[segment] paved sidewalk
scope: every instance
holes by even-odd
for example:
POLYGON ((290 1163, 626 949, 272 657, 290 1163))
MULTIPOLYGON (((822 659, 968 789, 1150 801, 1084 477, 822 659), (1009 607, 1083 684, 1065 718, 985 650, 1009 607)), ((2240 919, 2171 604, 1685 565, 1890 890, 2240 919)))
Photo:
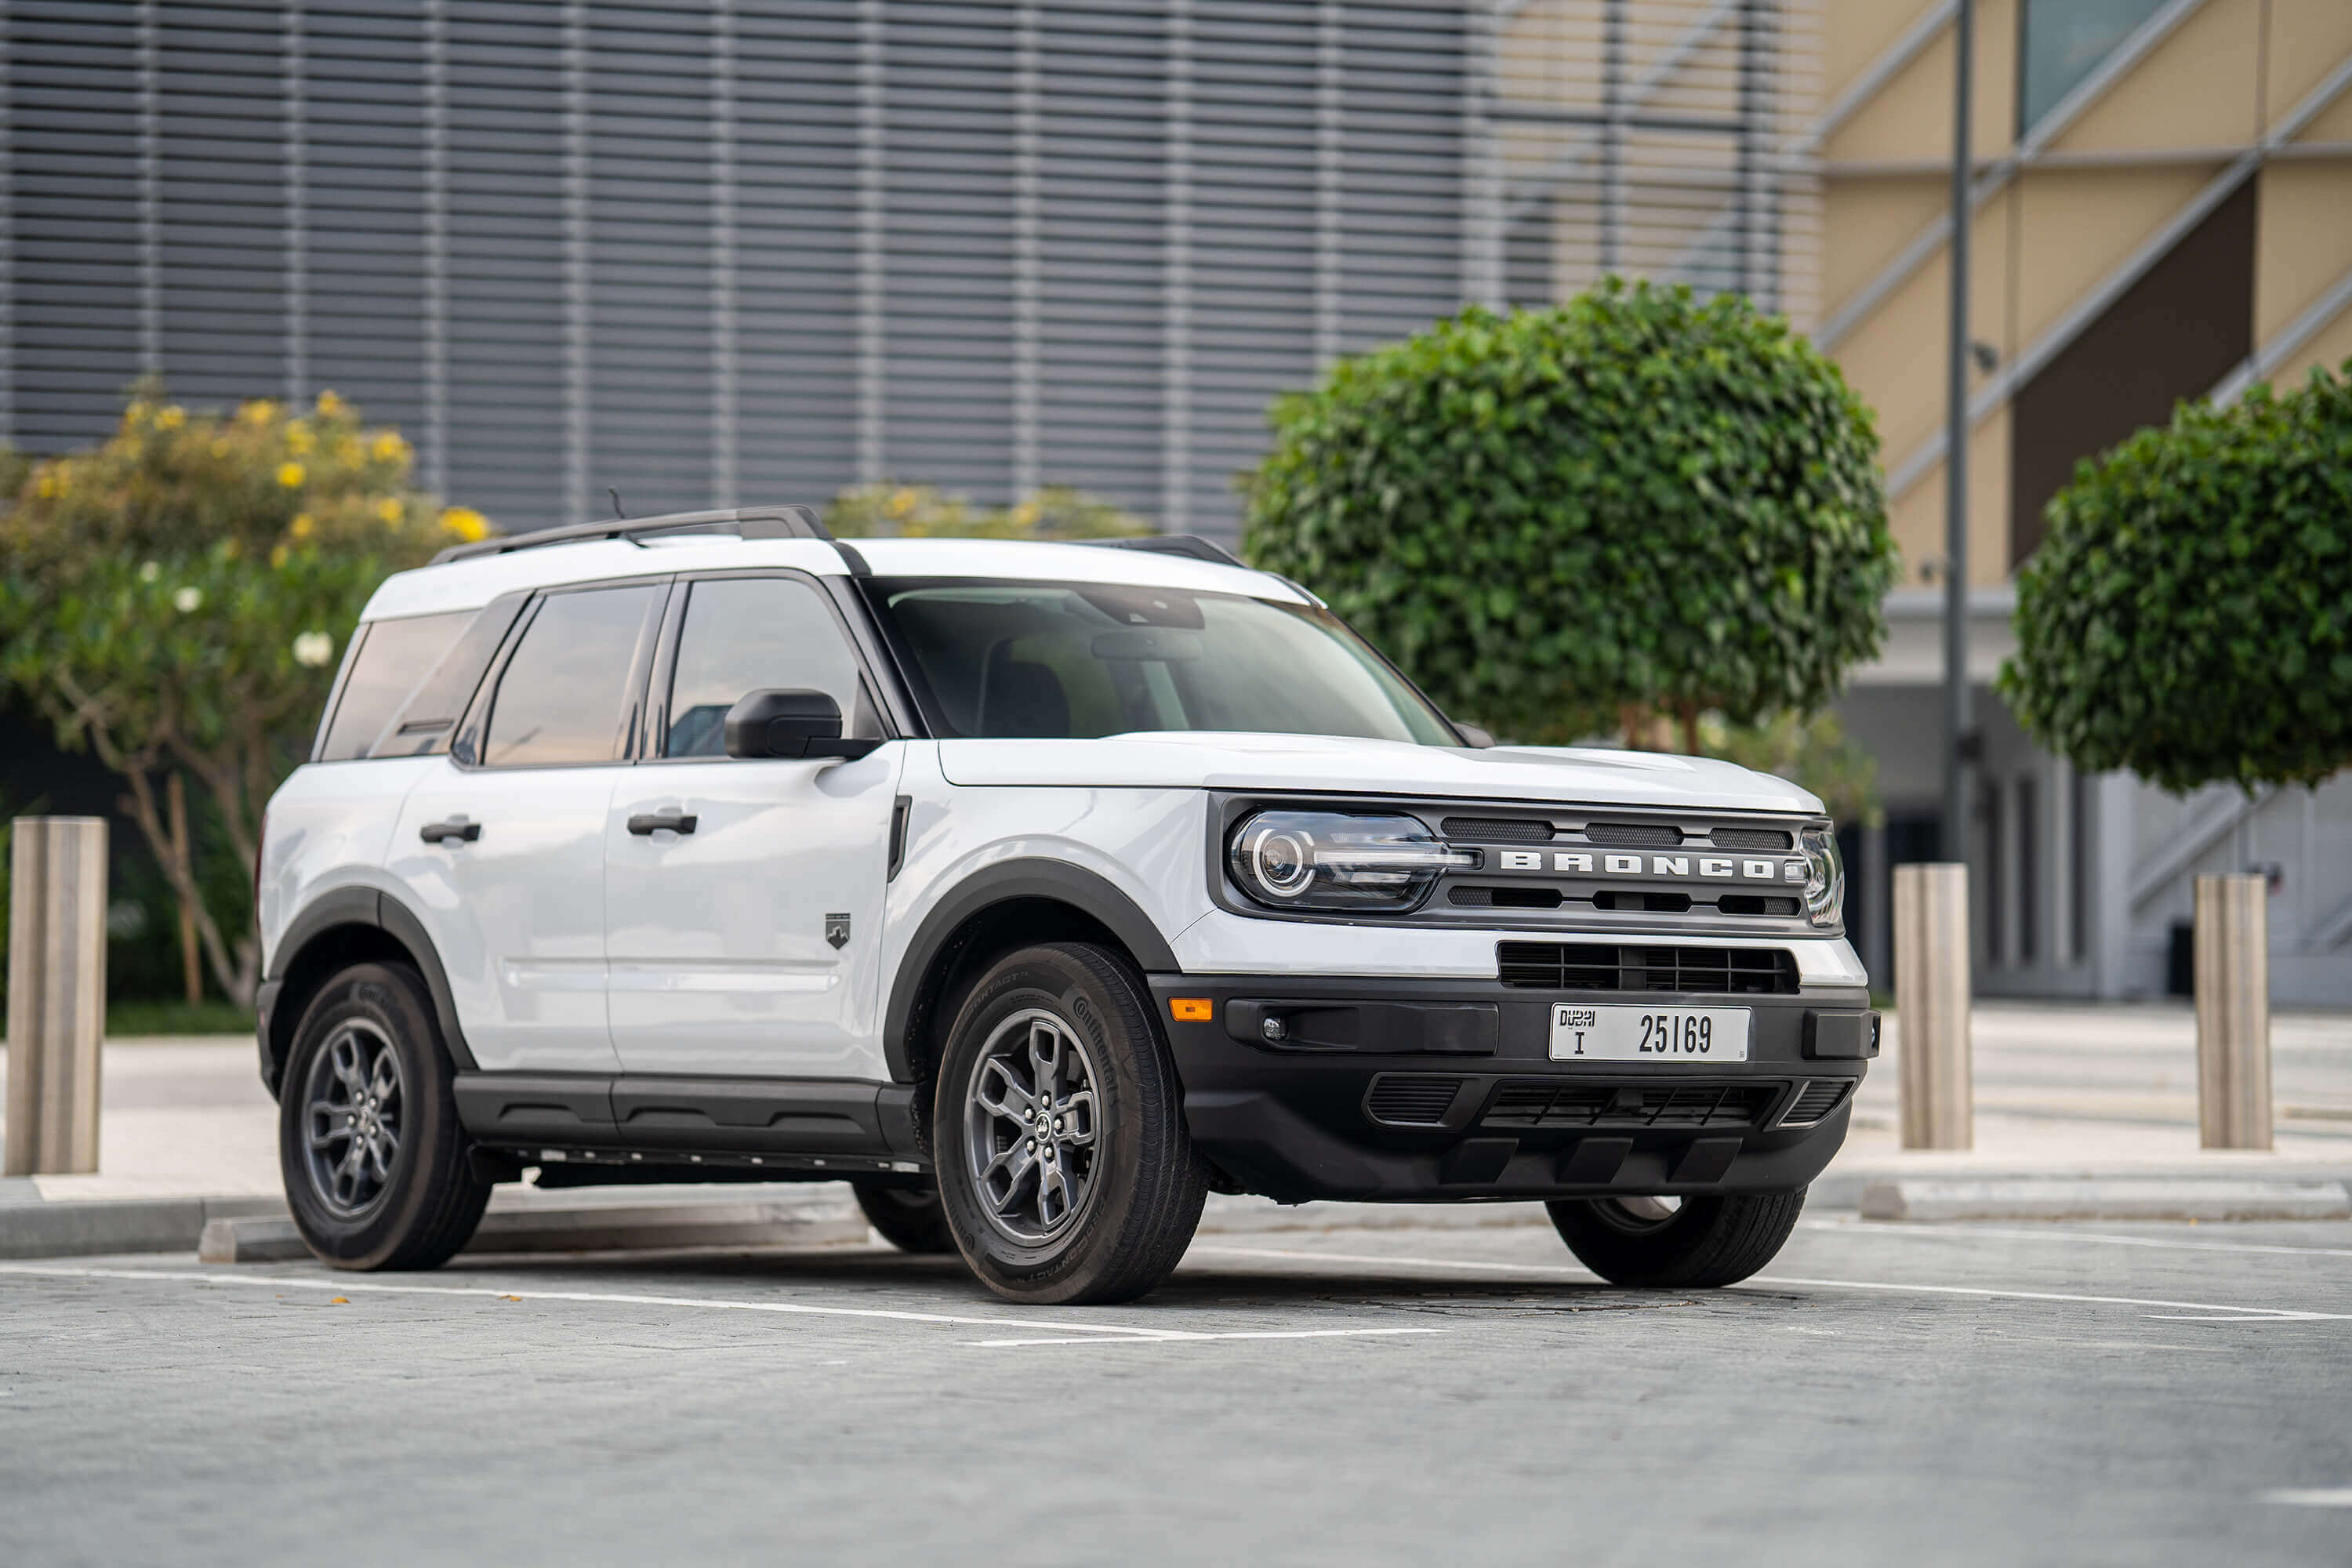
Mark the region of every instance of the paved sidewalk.
MULTIPOLYGON (((1813 1190, 1815 1208, 1853 1208, 1866 1183, 1901 1177, 2259 1177, 2282 1181, 2352 1180, 2352 1014, 2282 1014, 2273 1024, 2276 1147, 2272 1152, 2204 1152, 2198 1144, 2193 1015, 2183 1005, 2043 1005, 1989 1001, 1975 1013, 1976 1148, 1955 1152, 1901 1150, 1898 1132, 1900 1019, 1890 1016, 1886 1047, 1860 1093, 1847 1145, 1813 1190)), ((0 1210, 15 1205, 278 1199, 281 1192, 275 1146, 276 1108, 258 1081, 251 1041, 241 1037, 131 1037, 108 1043, 103 1062, 100 1174, 0 1180, 0 1210)), ((1253 1229, 1445 1223, 1475 1226, 1541 1222, 1534 1205, 1311 1205, 1286 1210, 1259 1199, 1214 1199, 1208 1223, 1214 1229, 1253 1229)), ((845 1199, 838 1186, 812 1186, 804 1201, 835 1211, 845 1199)), ((505 1189, 500 1206, 540 1200, 536 1190, 505 1189)))

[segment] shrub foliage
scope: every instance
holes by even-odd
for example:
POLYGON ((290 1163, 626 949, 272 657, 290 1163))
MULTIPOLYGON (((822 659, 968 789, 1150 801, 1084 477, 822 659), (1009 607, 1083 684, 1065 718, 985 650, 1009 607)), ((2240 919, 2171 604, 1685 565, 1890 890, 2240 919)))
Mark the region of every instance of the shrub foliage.
POLYGON ((1500 316, 1475 306, 1408 340, 1337 364, 1319 388, 1276 403, 1275 447, 1251 482, 1245 549, 1257 564, 1297 577, 1329 599, 1451 710, 1521 739, 1568 739, 1601 724, 1671 715, 1695 750, 1698 714, 1713 710, 1736 725, 1821 707, 1884 639, 1881 601, 1895 573, 1871 415, 1827 358, 1738 295, 1699 301, 1686 289, 1612 283, 1559 308, 1500 316))
POLYGON ((828 506, 824 521, 836 536, 973 537, 1034 540, 1081 540, 1139 536, 1155 531, 1148 522, 1105 500, 1068 487, 1045 486, 1013 506, 982 509, 962 496, 930 486, 885 483, 845 489, 828 506))
POLYGON ((2222 781, 2243 786, 2318 783, 2352 763, 2352 361, 2338 375, 2317 370, 2305 385, 2280 395, 2259 386, 2233 406, 2182 404, 2168 427, 2144 429, 2095 460, 2085 461, 2047 509, 2048 538, 2018 574, 2017 649, 1998 687, 2028 734, 2086 771, 2126 769, 2176 793, 2222 781))

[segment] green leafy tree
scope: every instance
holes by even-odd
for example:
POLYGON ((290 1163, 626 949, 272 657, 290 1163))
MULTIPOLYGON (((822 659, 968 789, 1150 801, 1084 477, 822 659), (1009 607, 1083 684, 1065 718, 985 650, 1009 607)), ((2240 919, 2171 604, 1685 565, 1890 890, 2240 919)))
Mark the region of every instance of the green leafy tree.
POLYGON ((2277 395, 2263 385, 2231 406, 2182 404, 2167 427, 2144 429, 2094 461, 2085 461, 2047 508, 2048 537, 2018 574, 2017 653, 2001 672, 1998 688, 2026 732, 2087 772, 2127 769, 2175 793, 2215 783, 2315 785, 2352 763, 2352 361, 2337 374, 2316 369, 2305 385, 2277 395))
POLYGON ((1079 540, 1141 536, 1156 531, 1150 523, 1111 502, 1068 487, 1045 487, 1013 506, 978 508, 966 498, 931 487, 885 483, 851 488, 838 494, 826 510, 826 525, 837 536, 972 537, 1045 540, 1079 540))
POLYGON ((1877 785, 1877 764, 1871 753, 1848 737, 1835 713, 1824 711, 1807 716, 1787 711, 1751 726, 1733 727, 1712 716, 1700 721, 1701 750, 1706 754, 1792 781, 1822 798, 1830 815, 1840 821, 1874 827, 1884 823, 1883 804, 1877 785))
POLYGON ((145 388, 131 399, 113 437, 94 449, 35 464, 0 522, 0 684, 23 693, 68 748, 88 747, 128 785, 124 805, 197 931, 214 981, 232 1002, 249 1006, 258 978, 258 950, 242 899, 228 908, 215 879, 204 877, 185 813, 170 809, 168 781, 175 773, 193 780, 239 863, 253 865, 266 800, 301 753, 357 614, 380 579, 455 539, 482 538, 488 524, 467 509, 444 510, 408 485, 411 451, 395 431, 363 427, 357 411, 330 393, 299 414, 272 402, 248 402, 230 416, 194 415, 145 388))
POLYGON ((1612 282, 1559 308, 1500 316, 1474 306, 1412 338, 1337 363, 1318 388, 1275 404, 1275 447, 1249 482, 1245 552, 1256 564, 1301 579, 1361 627, 1449 710, 1519 739, 1569 740, 1614 724, 1639 739, 1665 719, 1685 751, 1697 751, 1699 716, 1716 710, 1735 725, 1819 708, 1839 692, 1847 669, 1875 654, 1885 633, 1880 604, 1896 572, 1870 413, 1826 357, 1745 298, 1612 282))

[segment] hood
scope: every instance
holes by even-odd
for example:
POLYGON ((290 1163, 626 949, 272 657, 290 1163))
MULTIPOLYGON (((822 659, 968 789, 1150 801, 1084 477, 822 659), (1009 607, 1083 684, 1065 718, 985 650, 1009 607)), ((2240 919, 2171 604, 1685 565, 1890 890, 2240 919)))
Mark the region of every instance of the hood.
POLYGON ((1713 759, 1601 749, 1516 747, 1472 750, 1351 738, 1229 732, 1134 732, 1098 739, 968 739, 939 742, 941 771, 951 784, 978 786, 1148 787, 1391 795, 1549 804, 1563 803, 1821 814, 1819 798, 1785 781, 1713 759))

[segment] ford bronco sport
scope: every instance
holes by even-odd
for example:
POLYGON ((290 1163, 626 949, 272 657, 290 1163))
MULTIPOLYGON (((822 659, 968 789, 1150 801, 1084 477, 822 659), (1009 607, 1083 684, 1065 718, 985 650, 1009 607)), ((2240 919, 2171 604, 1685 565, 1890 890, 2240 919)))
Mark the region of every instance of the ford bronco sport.
POLYGON ((906 1249, 958 1253, 995 1292, 1021 1302, 1116 1301, 1150 1290, 1183 1255, 1211 1190, 1297 1201, 1543 1201, 1573 1254, 1612 1282, 1685 1288, 1739 1280, 1772 1258, 1843 1135, 1878 1022, 1841 924, 1841 868, 1819 800, 1789 784, 1711 760, 1599 750, 1498 747, 1443 714, 1307 591, 1186 537, 1083 544, 898 539, 835 542, 805 509, 779 507, 561 529, 458 547, 379 588, 348 648, 312 752, 270 804, 260 874, 260 1070, 281 1105, 281 1162, 292 1215, 321 1259, 358 1270, 434 1267, 467 1242, 495 1184, 849 1180, 877 1232, 906 1249))

